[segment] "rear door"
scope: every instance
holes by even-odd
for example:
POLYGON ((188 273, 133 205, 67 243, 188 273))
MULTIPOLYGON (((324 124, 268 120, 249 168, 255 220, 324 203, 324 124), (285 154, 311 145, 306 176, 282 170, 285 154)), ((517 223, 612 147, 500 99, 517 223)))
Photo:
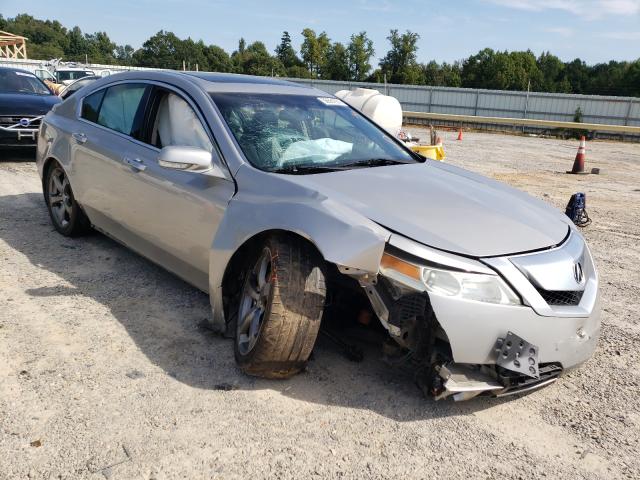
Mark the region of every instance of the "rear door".
POLYGON ((135 147, 137 139, 141 138, 145 115, 152 86, 141 82, 131 83, 126 82, 101 89, 82 99, 80 117, 72 133, 71 148, 72 174, 74 181, 74 192, 85 209, 94 225, 124 241, 128 240, 126 233, 127 225, 131 224, 132 207, 135 203, 135 193, 130 190, 127 184, 131 169, 126 162, 124 154, 135 147))

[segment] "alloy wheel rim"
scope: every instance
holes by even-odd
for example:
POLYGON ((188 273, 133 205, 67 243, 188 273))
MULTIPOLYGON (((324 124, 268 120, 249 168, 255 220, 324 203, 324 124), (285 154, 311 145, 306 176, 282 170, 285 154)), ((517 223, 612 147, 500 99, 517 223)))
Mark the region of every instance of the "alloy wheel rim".
POLYGON ((60 227, 65 228, 68 226, 71 220, 73 204, 71 189, 67 176, 61 168, 57 167, 52 171, 49 180, 49 204, 54 217, 60 227))
POLYGON ((253 349, 256 343, 269 306, 273 280, 272 275, 272 265, 271 252, 265 248, 260 257, 246 279, 241 298, 237 324, 237 345, 241 354, 246 355, 253 349))

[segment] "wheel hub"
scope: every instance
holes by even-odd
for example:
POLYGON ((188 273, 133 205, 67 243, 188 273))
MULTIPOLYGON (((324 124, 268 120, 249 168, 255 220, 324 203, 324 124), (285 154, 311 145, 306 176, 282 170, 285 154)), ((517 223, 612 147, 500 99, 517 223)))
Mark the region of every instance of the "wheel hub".
POLYGON ((49 180, 49 203, 54 219, 59 226, 65 228, 71 220, 73 204, 71 189, 67 176, 61 168, 57 167, 51 173, 49 180))
POLYGON ((245 356, 253 349, 257 341, 265 317, 268 313, 271 296, 272 282, 272 261, 270 251, 265 248, 255 265, 246 278, 241 297, 237 325, 236 339, 240 353, 245 356))

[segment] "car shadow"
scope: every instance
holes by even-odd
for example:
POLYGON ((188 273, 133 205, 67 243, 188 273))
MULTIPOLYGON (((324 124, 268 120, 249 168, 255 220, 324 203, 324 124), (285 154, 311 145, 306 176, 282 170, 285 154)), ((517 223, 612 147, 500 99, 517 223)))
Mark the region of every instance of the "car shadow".
POLYGON ((0 147, 0 162, 35 162, 36 155, 36 151, 35 147, 8 148, 4 148, 0 147))
POLYGON ((452 415, 464 415, 495 406, 504 400, 479 398, 469 402, 435 401, 425 398, 414 384, 411 373, 392 368, 380 360, 380 349, 365 348, 365 361, 359 363, 349 362, 331 342, 320 336, 306 371, 288 380, 265 380, 244 375, 235 364, 232 341, 215 335, 205 325, 210 313, 208 296, 169 273, 99 233, 76 239, 62 237, 53 229, 40 193, 0 196, 0 238, 39 268, 49 271, 62 279, 59 284, 27 289, 26 293, 35 297, 84 296, 106 307, 125 329, 137 346, 152 363, 177 380, 195 388, 227 390, 237 389, 249 391, 269 390, 297 400, 319 404, 371 410, 383 416, 399 421, 439 418, 452 415))

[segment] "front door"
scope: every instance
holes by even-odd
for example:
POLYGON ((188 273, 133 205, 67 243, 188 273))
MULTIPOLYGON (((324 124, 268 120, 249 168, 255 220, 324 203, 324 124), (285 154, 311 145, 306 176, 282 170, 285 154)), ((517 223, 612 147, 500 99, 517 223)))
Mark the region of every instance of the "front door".
POLYGON ((179 92, 155 86, 150 97, 144 137, 141 142, 131 142, 122 153, 128 171, 119 188, 126 189, 127 205, 118 204, 121 211, 119 216, 126 220, 126 226, 129 236, 128 243, 145 255, 169 269, 203 290, 208 291, 209 255, 214 236, 226 210, 227 205, 235 190, 233 181, 229 174, 225 179, 208 173, 168 169, 160 166, 157 159, 161 149, 168 146, 186 146, 199 148, 212 153, 212 161, 226 173, 226 168, 216 150, 212 139, 195 105, 186 100, 179 92))

